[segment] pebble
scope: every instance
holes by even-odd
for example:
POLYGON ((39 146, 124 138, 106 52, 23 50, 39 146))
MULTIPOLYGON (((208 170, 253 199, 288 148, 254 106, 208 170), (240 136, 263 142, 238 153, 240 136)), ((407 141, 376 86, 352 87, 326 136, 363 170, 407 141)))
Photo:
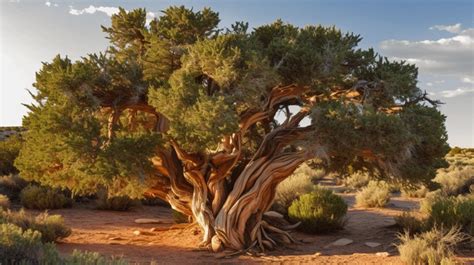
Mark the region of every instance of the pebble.
POLYGON ((390 254, 387 252, 378 252, 374 255, 381 257, 388 257, 390 254))
POLYGON ((369 247, 374 248, 382 245, 381 243, 373 242, 365 242, 364 244, 369 247))

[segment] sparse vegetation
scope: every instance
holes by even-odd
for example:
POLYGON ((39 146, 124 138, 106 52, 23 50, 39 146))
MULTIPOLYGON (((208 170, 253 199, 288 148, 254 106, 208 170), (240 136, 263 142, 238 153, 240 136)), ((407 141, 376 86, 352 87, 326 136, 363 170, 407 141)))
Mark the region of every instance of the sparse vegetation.
POLYGON ((6 195, 11 199, 18 199, 21 191, 23 189, 27 186, 28 183, 17 174, 8 174, 10 175, 1 176, 0 179, 0 194, 2 194, 6 195))
POLYGON ((352 190, 359 190, 367 186, 370 181, 370 177, 368 173, 359 171, 352 174, 348 177, 343 179, 342 182, 343 185, 351 189, 352 190))
POLYGON ((451 195, 455 195, 469 193, 471 185, 474 185, 474 166, 464 166, 462 167, 451 167, 447 170, 443 170, 439 171, 437 175, 434 179, 434 182, 440 183, 442 191, 446 194, 451 195))
POLYGON ((312 181, 312 174, 314 174, 314 170, 310 168, 305 164, 303 164, 290 176, 280 183, 277 187, 274 204, 273 203, 272 209, 279 212, 283 214, 287 214, 288 208, 294 200, 296 200, 300 195, 305 194, 313 190, 314 184, 312 181))
POLYGON ((299 229, 305 232, 312 233, 322 233, 337 230, 343 228, 345 221, 345 217, 347 210, 347 205, 341 197, 326 189, 321 188, 317 188, 312 192, 301 196, 292 203, 288 210, 288 215, 290 219, 296 222, 301 222, 299 229))
POLYGON ((90 252, 86 251, 82 252, 83 251, 74 250, 71 256, 67 258, 64 260, 65 264, 66 265, 125 265, 129 263, 125 260, 118 258, 107 258, 103 256, 96 252, 90 252))
POLYGON ((384 182, 380 181, 370 181, 367 186, 360 191, 356 195, 356 205, 360 207, 383 207, 389 202, 390 198, 390 192, 388 184, 384 182))
POLYGON ((14 162, 18 155, 23 143, 21 137, 15 135, 8 138, 4 140, 0 139, 0 175, 14 174, 18 173, 18 169, 14 166, 14 162))
POLYGON ((410 212, 404 212, 400 215, 395 217, 396 224, 405 231, 406 231, 411 234, 419 233, 425 231, 427 227, 427 223, 426 220, 421 217, 414 215, 414 213, 410 212))
POLYGON ((10 204, 10 201, 8 197, 4 195, 0 194, 0 210, 9 208, 10 204))
POLYGON ((428 218, 428 222, 433 226, 438 225, 445 227, 453 227, 458 226, 462 228, 466 232, 474 236, 474 196, 469 196, 447 197, 442 197, 435 201, 431 206, 430 214, 428 218))
POLYGON ((422 185, 418 187, 403 187, 401 190, 401 194, 403 197, 414 198, 424 198, 429 191, 429 189, 424 185, 422 185))
POLYGON ((6 211, 0 211, 0 223, 10 223, 15 225, 21 228, 25 231, 29 229, 40 232, 41 238, 43 242, 53 242, 59 239, 64 238, 70 235, 71 229, 67 227, 64 223, 64 219, 59 215, 50 215, 46 212, 40 214, 36 216, 28 215, 25 211, 21 210, 17 212, 15 211, 8 210, 6 211))
POLYGON ((127 211, 134 207, 138 206, 140 205, 140 201, 135 199, 131 199, 130 197, 124 195, 122 196, 116 196, 108 197, 104 192, 103 194, 99 194, 97 201, 97 209, 102 210, 123 211, 127 211))
POLYGON ((39 209, 39 210, 64 208, 72 206, 72 200, 59 191, 55 189, 44 187, 29 185, 21 191, 20 196, 21 204, 25 207, 31 209, 39 209))
POLYGON ((402 241, 397 247, 400 253, 400 256, 403 261, 408 264, 426 264, 430 265, 447 264, 455 264, 453 249, 460 242, 465 239, 457 228, 452 228, 448 231, 441 229, 435 228, 417 235, 412 236, 408 233, 400 234, 398 238, 402 241))

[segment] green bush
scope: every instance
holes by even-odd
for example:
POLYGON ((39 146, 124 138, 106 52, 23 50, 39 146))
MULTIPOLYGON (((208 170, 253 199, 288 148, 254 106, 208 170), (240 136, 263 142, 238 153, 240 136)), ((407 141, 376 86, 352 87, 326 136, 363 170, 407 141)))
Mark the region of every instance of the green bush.
POLYGON ((288 210, 288 215, 292 221, 298 222, 301 221, 301 225, 299 227, 302 231, 311 233, 328 232, 340 229, 344 226, 347 209, 347 205, 341 197, 326 189, 317 188, 311 193, 302 195, 292 203, 288 210))
POLYGON ((25 207, 31 209, 37 209, 41 210, 48 209, 56 209, 70 207, 72 206, 72 199, 68 198, 64 194, 57 190, 44 187, 30 185, 25 188, 21 191, 20 196, 21 204, 25 207))
POLYGON ((19 198, 19 193, 20 195, 21 190, 27 186, 27 182, 20 177, 16 174, 12 174, 8 175, 2 176, 0 178, 0 194, 2 194, 7 195, 11 200, 19 198))
POLYGON ((25 230, 29 229, 40 232, 41 236, 43 242, 52 242, 70 235, 71 229, 67 227, 64 223, 64 219, 59 215, 50 215, 46 212, 38 215, 39 216, 32 216, 25 213, 25 211, 21 210, 17 212, 8 210, 9 211, 0 211, 0 223, 11 223, 25 230))
POLYGON ((301 166, 290 176, 281 182, 277 187, 274 203, 272 209, 279 212, 283 214, 287 214, 288 208, 294 200, 295 200, 301 195, 309 192, 313 189, 314 185, 312 181, 312 175, 308 172, 312 172, 312 169, 305 164, 302 164, 307 166, 301 166))
POLYGON ((435 177, 433 181, 439 183, 443 192, 449 195, 456 195, 460 194, 469 193, 470 189, 470 186, 474 184, 474 166, 466 166, 460 168, 454 167, 450 167, 447 172, 443 171, 438 172, 437 176, 435 177))
POLYGON ((5 209, 9 208, 10 204, 10 201, 8 197, 4 195, 0 194, 0 211, 1 209, 5 209))
POLYGON ((41 233, 30 229, 25 230, 13 224, 4 223, 0 225, 0 264, 61 264, 59 256, 53 244, 49 243, 43 244, 41 240, 41 233))
POLYGON ((126 196, 121 196, 107 197, 107 195, 99 194, 99 198, 97 200, 97 209, 102 210, 123 211, 127 211, 134 207, 139 206, 140 202, 137 200, 131 199, 130 197, 126 196))
POLYGON ((463 228, 468 234, 474 235, 474 196, 459 196, 457 197, 444 197, 440 198, 435 202, 431 206, 430 214, 428 218, 429 224, 433 226, 438 225, 445 227, 452 227, 459 226, 463 228))
POLYGON ((380 181, 370 181, 368 185, 356 194, 356 205, 362 207, 383 207, 389 202, 390 198, 390 190, 388 184, 384 182, 380 181))
POLYGON ((430 214, 432 205, 437 201, 443 198, 444 196, 440 190, 435 190, 437 191, 428 192, 423 200, 420 201, 420 212, 424 214, 428 215, 430 214))
POLYGON ((411 234, 419 233, 425 231, 427 227, 427 225, 426 220, 420 217, 415 216, 413 213, 409 212, 404 212, 400 215, 394 218, 397 225, 405 231, 411 234))
POLYGON ((15 160, 18 155, 22 145, 22 139, 18 136, 12 136, 5 140, 0 140, 0 175, 5 175, 18 173, 18 170, 15 168, 14 163, 15 160))
POLYGON ((465 239, 459 231, 459 229, 453 228, 448 231, 436 228, 412 237, 409 233, 405 233, 398 236, 401 242, 397 247, 400 253, 401 260, 407 264, 427 264, 431 265, 446 264, 455 264, 453 250, 456 245, 465 239))

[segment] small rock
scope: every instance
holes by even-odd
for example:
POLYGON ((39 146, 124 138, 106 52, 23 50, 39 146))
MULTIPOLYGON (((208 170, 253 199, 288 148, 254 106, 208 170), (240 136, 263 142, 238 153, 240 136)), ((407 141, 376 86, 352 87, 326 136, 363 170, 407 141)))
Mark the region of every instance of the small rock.
POLYGON ((141 232, 139 230, 135 230, 134 232, 133 230, 133 234, 137 236, 141 235, 141 232))
POLYGON ((321 252, 317 252, 312 255, 314 256, 320 256, 323 254, 321 252))
POLYGON ((387 252, 378 252, 374 255, 381 257, 388 257, 390 254, 387 252))
POLYGON ((135 219, 135 223, 140 224, 161 224, 164 222, 160 219, 154 218, 142 218, 138 219, 135 219))
POLYGON ((350 244, 353 243, 353 240, 345 238, 340 238, 342 239, 339 239, 331 243, 330 245, 335 246, 345 246, 350 244))
POLYGON ((365 242, 364 244, 369 247, 374 248, 382 245, 380 244, 382 243, 372 242, 365 242))

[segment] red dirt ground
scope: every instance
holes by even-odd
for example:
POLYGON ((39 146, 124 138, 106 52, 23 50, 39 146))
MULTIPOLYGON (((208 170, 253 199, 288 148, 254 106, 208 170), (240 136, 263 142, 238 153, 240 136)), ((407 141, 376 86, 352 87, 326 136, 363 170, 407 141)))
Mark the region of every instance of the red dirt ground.
MULTIPOLYGON (((383 209, 369 209, 353 208, 354 195, 342 195, 351 207, 348 212, 348 220, 345 229, 338 232, 326 235, 307 235, 300 233, 294 233, 295 239, 304 240, 303 244, 270 252, 262 256, 255 256, 245 255, 228 258, 218 259, 215 254, 197 248, 201 235, 199 229, 186 224, 177 226, 172 224, 171 210, 167 208, 146 206, 127 212, 102 211, 96 210, 87 205, 80 205, 71 209, 51 210, 50 214, 60 214, 65 218, 66 224, 72 228, 72 234, 57 245, 61 253, 66 254, 71 253, 74 249, 96 251, 109 256, 120 256, 135 264, 149 264, 153 261, 159 264, 253 264, 257 263, 280 264, 402 264, 395 247, 397 230, 391 227, 394 223, 393 217, 406 210, 418 207, 418 201, 414 199, 392 198, 390 205, 383 209), (160 218, 167 224, 137 224, 133 221, 138 218, 160 218), (348 238, 355 241, 351 244, 339 247, 326 247, 332 242, 341 238, 348 238), (379 247, 371 248, 363 244, 368 241, 382 243, 379 247), (387 257, 377 256, 376 252, 387 252, 391 255, 387 257), (135 230, 143 231, 141 235, 134 235, 135 230), (149 232, 156 226, 157 231, 149 232)), ((459 257, 462 262, 474 264, 474 253, 460 253, 459 257)))

